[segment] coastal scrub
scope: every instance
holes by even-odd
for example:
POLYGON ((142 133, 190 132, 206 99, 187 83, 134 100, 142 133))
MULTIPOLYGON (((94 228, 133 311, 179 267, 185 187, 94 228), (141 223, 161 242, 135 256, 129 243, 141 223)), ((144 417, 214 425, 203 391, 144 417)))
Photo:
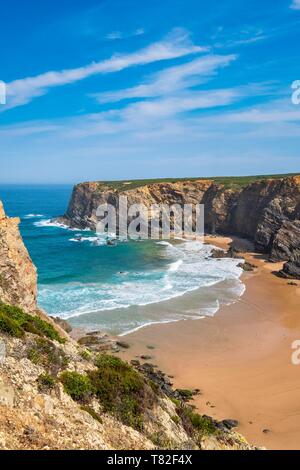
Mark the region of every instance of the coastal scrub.
POLYGON ((20 338, 24 336, 25 332, 32 333, 42 337, 46 337, 52 340, 55 340, 61 343, 65 341, 51 324, 37 316, 33 316, 26 313, 20 308, 2 303, 0 303, 0 330, 12 336, 20 338))
POLYGON ((137 429, 141 429, 143 424, 143 412, 148 408, 152 406, 155 400, 155 396, 152 388, 148 386, 143 376, 127 363, 116 357, 105 355, 99 355, 96 361, 97 370, 88 373, 95 390, 95 393, 102 406, 104 411, 112 413, 124 423, 137 429))

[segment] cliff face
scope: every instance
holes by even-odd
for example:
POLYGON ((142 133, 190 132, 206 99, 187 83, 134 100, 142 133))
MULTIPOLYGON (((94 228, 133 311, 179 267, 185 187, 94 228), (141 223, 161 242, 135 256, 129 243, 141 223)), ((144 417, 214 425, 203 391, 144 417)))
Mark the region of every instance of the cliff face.
POLYGON ((228 188, 211 180, 181 181, 170 183, 155 183, 131 189, 129 183, 128 188, 116 189, 104 183, 83 183, 75 186, 66 214, 61 220, 65 223, 75 227, 95 229, 97 223, 96 210, 99 205, 107 202, 117 207, 119 195, 127 196, 129 205, 136 203, 143 203, 148 207, 152 204, 174 204, 195 203, 204 204, 205 210, 205 227, 207 232, 237 235, 251 239, 255 244, 257 250, 269 254, 273 261, 285 260, 293 264, 293 272, 298 272, 297 262, 299 254, 300 186, 300 176, 286 178, 261 180, 238 189, 228 188))
POLYGON ((20 235, 18 226, 20 221, 16 218, 10 218, 6 217, 0 200, 0 299, 4 302, 14 305, 23 307, 26 311, 32 311, 36 310, 37 282, 36 270, 23 243, 22 239, 20 235))

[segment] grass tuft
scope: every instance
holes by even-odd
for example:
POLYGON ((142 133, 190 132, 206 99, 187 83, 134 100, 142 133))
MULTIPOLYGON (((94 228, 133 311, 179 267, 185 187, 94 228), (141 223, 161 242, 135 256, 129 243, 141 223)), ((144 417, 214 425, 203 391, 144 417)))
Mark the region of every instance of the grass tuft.
POLYGON ((39 376, 37 380, 39 390, 43 392, 46 391, 53 389, 56 383, 56 379, 51 375, 47 373, 44 373, 39 376))

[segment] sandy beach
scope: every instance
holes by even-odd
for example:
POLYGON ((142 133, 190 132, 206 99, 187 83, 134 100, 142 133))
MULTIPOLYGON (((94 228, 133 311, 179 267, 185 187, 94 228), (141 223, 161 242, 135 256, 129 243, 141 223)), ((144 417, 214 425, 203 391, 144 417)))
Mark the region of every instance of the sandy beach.
MULTIPOLYGON (((243 281, 247 287, 245 293, 236 304, 221 307, 216 316, 195 321, 188 320, 175 323, 155 325, 140 329, 124 338, 131 344, 130 349, 122 353, 122 357, 130 360, 141 355, 152 356, 150 361, 171 376, 175 387, 180 388, 201 389, 201 394, 193 400, 200 412, 220 419, 230 418, 239 420, 240 425, 238 429, 252 444, 270 449, 300 449, 300 367, 292 364, 292 343, 300 338, 300 283, 296 286, 288 285, 289 281, 275 276, 272 272, 281 266, 264 261, 263 256, 253 253, 246 253, 246 260, 256 265, 257 269, 253 272, 243 274, 243 281)), ((206 242, 225 248, 231 240, 227 238, 206 238, 206 242)))

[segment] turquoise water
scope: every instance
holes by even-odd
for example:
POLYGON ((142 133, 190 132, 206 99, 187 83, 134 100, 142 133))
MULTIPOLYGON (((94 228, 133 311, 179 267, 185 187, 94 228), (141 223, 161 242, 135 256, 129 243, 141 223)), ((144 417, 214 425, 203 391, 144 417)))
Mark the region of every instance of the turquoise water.
POLYGON ((237 267, 238 261, 229 259, 218 261, 208 258, 210 247, 204 246, 197 242, 179 242, 171 244, 166 242, 144 241, 119 242, 116 246, 111 247, 101 243, 95 244, 95 234, 89 231, 71 230, 58 226, 50 222, 52 218, 64 213, 72 191, 72 186, 0 186, 0 197, 9 216, 19 216, 21 221, 20 229, 25 243, 38 271, 38 299, 40 306, 50 314, 66 318, 75 325, 90 328, 102 328, 113 333, 122 334, 148 324, 181 320, 187 318, 195 319, 214 314, 222 303, 228 303, 236 300, 245 288, 240 281, 241 269, 237 267), (83 237, 78 243, 78 236, 83 237))

